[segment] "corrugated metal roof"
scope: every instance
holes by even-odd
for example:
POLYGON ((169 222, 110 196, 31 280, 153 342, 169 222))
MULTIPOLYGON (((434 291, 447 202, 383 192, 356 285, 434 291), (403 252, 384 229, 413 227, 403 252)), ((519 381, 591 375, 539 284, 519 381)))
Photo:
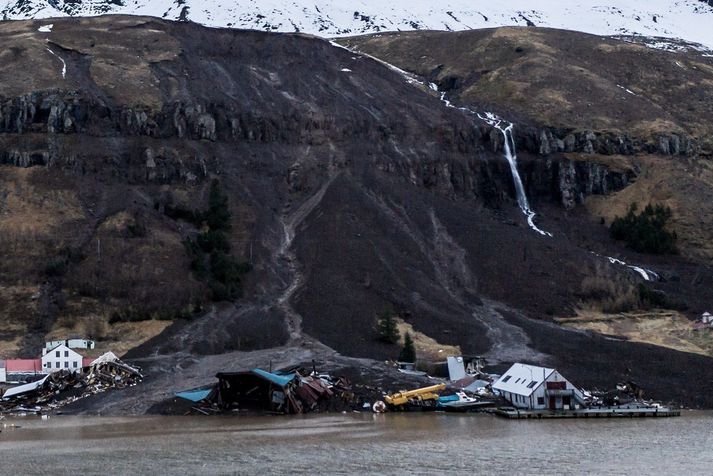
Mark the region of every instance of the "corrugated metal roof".
POLYGON ((6 362, 6 368, 7 372, 42 372, 42 363, 41 359, 8 359, 6 362))
POLYGON ((519 363, 515 363, 493 384, 492 388, 499 391, 503 391, 525 396, 530 396, 555 370, 550 368, 546 368, 519 363))
POLYGON ((3 395, 3 399, 6 399, 34 391, 38 389, 42 386, 49 376, 45 376, 45 377, 38 381, 8 389, 3 395))

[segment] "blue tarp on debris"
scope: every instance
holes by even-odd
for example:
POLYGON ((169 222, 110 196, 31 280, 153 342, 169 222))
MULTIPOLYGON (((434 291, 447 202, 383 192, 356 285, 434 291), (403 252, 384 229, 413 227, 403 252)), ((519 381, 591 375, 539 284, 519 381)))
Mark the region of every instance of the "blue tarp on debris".
POLYGON ((261 377, 281 387, 285 387, 289 383, 295 378, 296 374, 280 375, 274 374, 257 368, 252 370, 252 372, 261 377))
POLYGON ((175 395, 180 398, 195 402, 198 402, 206 398, 212 392, 211 388, 206 390, 193 390, 176 393, 175 395))
POLYGON ((457 401, 460 399, 457 395, 451 395, 447 396, 443 396, 439 397, 438 402, 441 403, 446 403, 450 402, 457 401))

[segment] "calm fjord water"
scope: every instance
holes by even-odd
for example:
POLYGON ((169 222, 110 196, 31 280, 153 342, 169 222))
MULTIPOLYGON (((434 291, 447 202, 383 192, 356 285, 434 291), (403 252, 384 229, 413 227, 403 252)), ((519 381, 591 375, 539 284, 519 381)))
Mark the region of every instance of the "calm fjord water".
POLYGON ((165 417, 107 418, 54 417, 48 420, 24 419, 2 422, 20 425, 18 429, 4 428, 0 436, 0 474, 223 474, 320 473, 441 474, 446 473, 517 474, 713 474, 713 412, 685 412, 681 418, 652 419, 509 421, 486 415, 418 414, 355 414, 301 417, 165 417))

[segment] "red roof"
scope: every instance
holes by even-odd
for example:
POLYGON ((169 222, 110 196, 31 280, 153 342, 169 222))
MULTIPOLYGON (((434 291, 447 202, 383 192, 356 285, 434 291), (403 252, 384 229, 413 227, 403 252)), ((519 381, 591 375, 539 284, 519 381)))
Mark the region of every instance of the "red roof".
POLYGON ((15 372, 17 373, 22 372, 43 372, 42 367, 42 363, 41 359, 7 359, 6 362, 6 370, 8 373, 15 372))
POLYGON ((88 358, 84 357, 82 360, 82 367, 86 367, 90 366, 93 361, 97 359, 93 358, 88 358))

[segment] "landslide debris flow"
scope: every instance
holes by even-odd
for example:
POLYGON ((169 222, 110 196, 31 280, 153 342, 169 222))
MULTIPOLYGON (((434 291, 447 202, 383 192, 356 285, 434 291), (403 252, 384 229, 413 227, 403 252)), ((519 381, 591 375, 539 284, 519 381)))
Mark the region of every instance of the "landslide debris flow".
MULTIPOLYGON (((654 391, 674 389, 674 398, 690 399, 691 384, 679 374, 649 364, 666 358, 707 376, 708 359, 558 328, 544 321, 571 313, 582 299, 582 282, 593 274, 634 286, 642 279, 626 268, 596 257, 586 246, 610 247, 604 228, 579 208, 587 197, 624 189, 633 177, 631 170, 553 152, 544 159, 527 125, 510 140, 518 146, 518 169, 529 206, 537 209, 551 238, 532 232, 523 218, 502 131, 442 104, 439 98, 405 82, 399 73, 374 60, 312 37, 214 29, 144 17, 109 17, 55 20, 50 32, 37 31, 44 22, 0 22, 0 36, 7 46, 9 67, 0 70, 0 237, 3 243, 0 314, 13 338, 29 334, 37 338, 79 323, 102 338, 128 339, 129 333, 138 341, 129 355, 147 370, 146 388, 154 402, 172 390, 188 389, 229 366, 269 367, 270 360, 320 359, 372 366, 399 353, 395 347, 379 342, 374 333, 375 316, 391 308, 416 330, 445 345, 458 345, 464 353, 483 355, 502 365, 514 357, 556 365, 591 387, 608 371, 605 381, 634 379, 654 391), (185 240, 204 231, 190 213, 205 209, 211 181, 218 179, 229 199, 233 220, 226 236, 232 257, 253 267, 243 278, 242 296, 230 302, 209 302, 206 283, 194 278, 185 240), (150 322, 167 318, 172 323, 151 335, 135 335, 150 322), (47 45, 66 62, 66 78, 57 59, 46 51, 47 45), (581 369, 574 354, 580 354, 596 372, 581 369), (577 341, 577 349, 556 343, 577 341)), ((649 265, 658 273, 681 277, 660 284, 666 293, 688 296, 695 307, 707 299, 711 272, 673 256, 649 265)), ((138 402, 138 390, 128 389, 134 400, 122 403, 116 391, 97 406, 144 412, 150 402, 138 402)))

